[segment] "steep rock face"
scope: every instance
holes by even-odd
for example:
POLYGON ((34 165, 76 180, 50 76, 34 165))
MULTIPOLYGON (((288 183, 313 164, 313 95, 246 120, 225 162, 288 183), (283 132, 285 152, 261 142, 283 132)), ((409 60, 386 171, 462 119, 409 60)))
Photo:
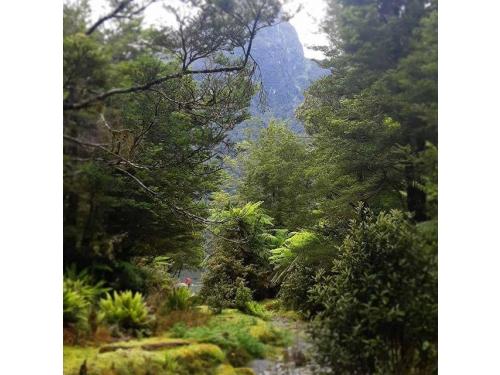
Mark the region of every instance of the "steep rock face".
POLYGON ((329 71, 320 67, 317 63, 304 57, 303 48, 296 31, 290 23, 285 22, 274 26, 263 29, 257 34, 252 50, 252 55, 260 67, 260 72, 266 101, 264 106, 259 105, 258 97, 254 98, 250 110, 254 118, 237 126, 232 135, 233 140, 239 140, 244 136, 245 130, 266 125, 271 118, 281 119, 289 122, 293 130, 299 133, 303 132, 303 125, 295 119, 294 112, 297 107, 303 100, 303 92, 312 82, 329 73, 329 71))

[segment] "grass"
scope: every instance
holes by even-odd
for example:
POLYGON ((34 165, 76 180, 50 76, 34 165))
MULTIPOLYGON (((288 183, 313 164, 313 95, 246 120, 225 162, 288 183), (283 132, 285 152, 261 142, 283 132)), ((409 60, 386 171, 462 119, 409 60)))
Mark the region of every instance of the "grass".
POLYGON ((284 308, 281 304, 279 299, 267 299, 260 303, 264 310, 272 317, 280 317, 296 321, 299 320, 303 320, 303 317, 297 312, 293 310, 288 310, 284 308))
POLYGON ((157 323, 156 332, 160 334, 170 329, 175 325, 181 323, 189 327, 196 327, 205 325, 211 317, 212 313, 207 309, 201 308, 200 307, 185 311, 172 311, 167 314, 162 314, 157 317, 157 323))

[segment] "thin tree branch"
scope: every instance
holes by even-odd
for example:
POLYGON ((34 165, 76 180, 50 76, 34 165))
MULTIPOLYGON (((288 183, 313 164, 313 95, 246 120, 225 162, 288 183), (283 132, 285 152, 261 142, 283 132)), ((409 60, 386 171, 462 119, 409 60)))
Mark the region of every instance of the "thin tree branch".
POLYGON ((224 67, 211 69, 195 70, 186 70, 150 81, 142 85, 134 86, 126 88, 116 88, 79 102, 73 103, 69 102, 63 103, 63 109, 65 110, 80 109, 86 107, 95 102, 100 101, 114 95, 146 91, 152 87, 160 84, 172 79, 180 78, 187 75, 206 74, 240 71, 244 69, 248 59, 246 56, 244 65, 231 67, 224 67))
POLYGON ((121 1, 115 9, 106 15, 98 19, 85 33, 87 35, 91 35, 100 25, 109 20, 118 16, 120 12, 121 12, 134 0, 123 0, 125 1, 121 1))
POLYGON ((101 144, 93 143, 85 141, 66 135, 62 136, 67 140, 76 143, 80 145, 99 149, 103 151, 112 155, 117 158, 122 162, 131 166, 135 168, 148 170, 148 167, 139 165, 135 163, 134 163, 118 154, 115 153, 106 148, 105 146, 109 146, 109 144, 101 144))
POLYGON ((141 13, 148 7, 152 4, 158 0, 150 0, 145 3, 137 9, 128 13, 122 14, 123 11, 126 10, 129 5, 133 3, 134 0, 123 0, 118 4, 116 8, 106 15, 98 19, 85 33, 88 36, 97 30, 97 28, 107 21, 111 19, 123 19, 130 18, 141 13))

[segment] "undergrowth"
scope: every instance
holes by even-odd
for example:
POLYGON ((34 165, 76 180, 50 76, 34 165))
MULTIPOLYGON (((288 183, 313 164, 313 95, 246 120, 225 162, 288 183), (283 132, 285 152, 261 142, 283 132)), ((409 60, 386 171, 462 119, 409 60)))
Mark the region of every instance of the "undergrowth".
POLYGON ((285 333, 272 327, 272 326, 261 319, 249 316, 241 313, 235 310, 225 310, 222 314, 214 316, 206 325, 198 327, 190 328, 182 323, 177 324, 173 326, 170 332, 172 336, 196 340, 195 341, 215 344, 222 348, 226 353, 228 359, 231 364, 237 366, 243 365, 253 358, 264 358, 269 351, 273 349, 269 346, 282 346, 286 345, 289 339, 285 333))

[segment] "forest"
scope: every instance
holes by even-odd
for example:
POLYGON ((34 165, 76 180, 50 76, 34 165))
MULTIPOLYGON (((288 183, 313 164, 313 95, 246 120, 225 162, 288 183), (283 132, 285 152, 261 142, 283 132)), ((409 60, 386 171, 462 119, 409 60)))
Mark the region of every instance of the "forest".
POLYGON ((280 0, 193 0, 163 1, 163 9, 175 21, 156 26, 144 22, 144 11, 162 0, 108 0, 108 12, 94 18, 91 0, 66 0, 63 13, 63 191, 64 195, 63 304, 64 375, 282 374, 437 374, 438 342, 438 129, 438 0, 328 0, 321 26, 330 44, 318 47, 326 57, 317 63, 330 73, 319 77, 303 92, 304 98, 290 119, 266 118, 266 126, 234 137, 241 124, 251 119, 250 106, 256 101, 265 108, 267 97, 260 67, 253 55, 253 42, 262 30, 268 30, 294 17, 280 0), (185 271, 201 272, 200 286, 196 289, 191 277, 181 277, 185 271), (303 125, 303 133, 291 128, 290 123, 303 125))

